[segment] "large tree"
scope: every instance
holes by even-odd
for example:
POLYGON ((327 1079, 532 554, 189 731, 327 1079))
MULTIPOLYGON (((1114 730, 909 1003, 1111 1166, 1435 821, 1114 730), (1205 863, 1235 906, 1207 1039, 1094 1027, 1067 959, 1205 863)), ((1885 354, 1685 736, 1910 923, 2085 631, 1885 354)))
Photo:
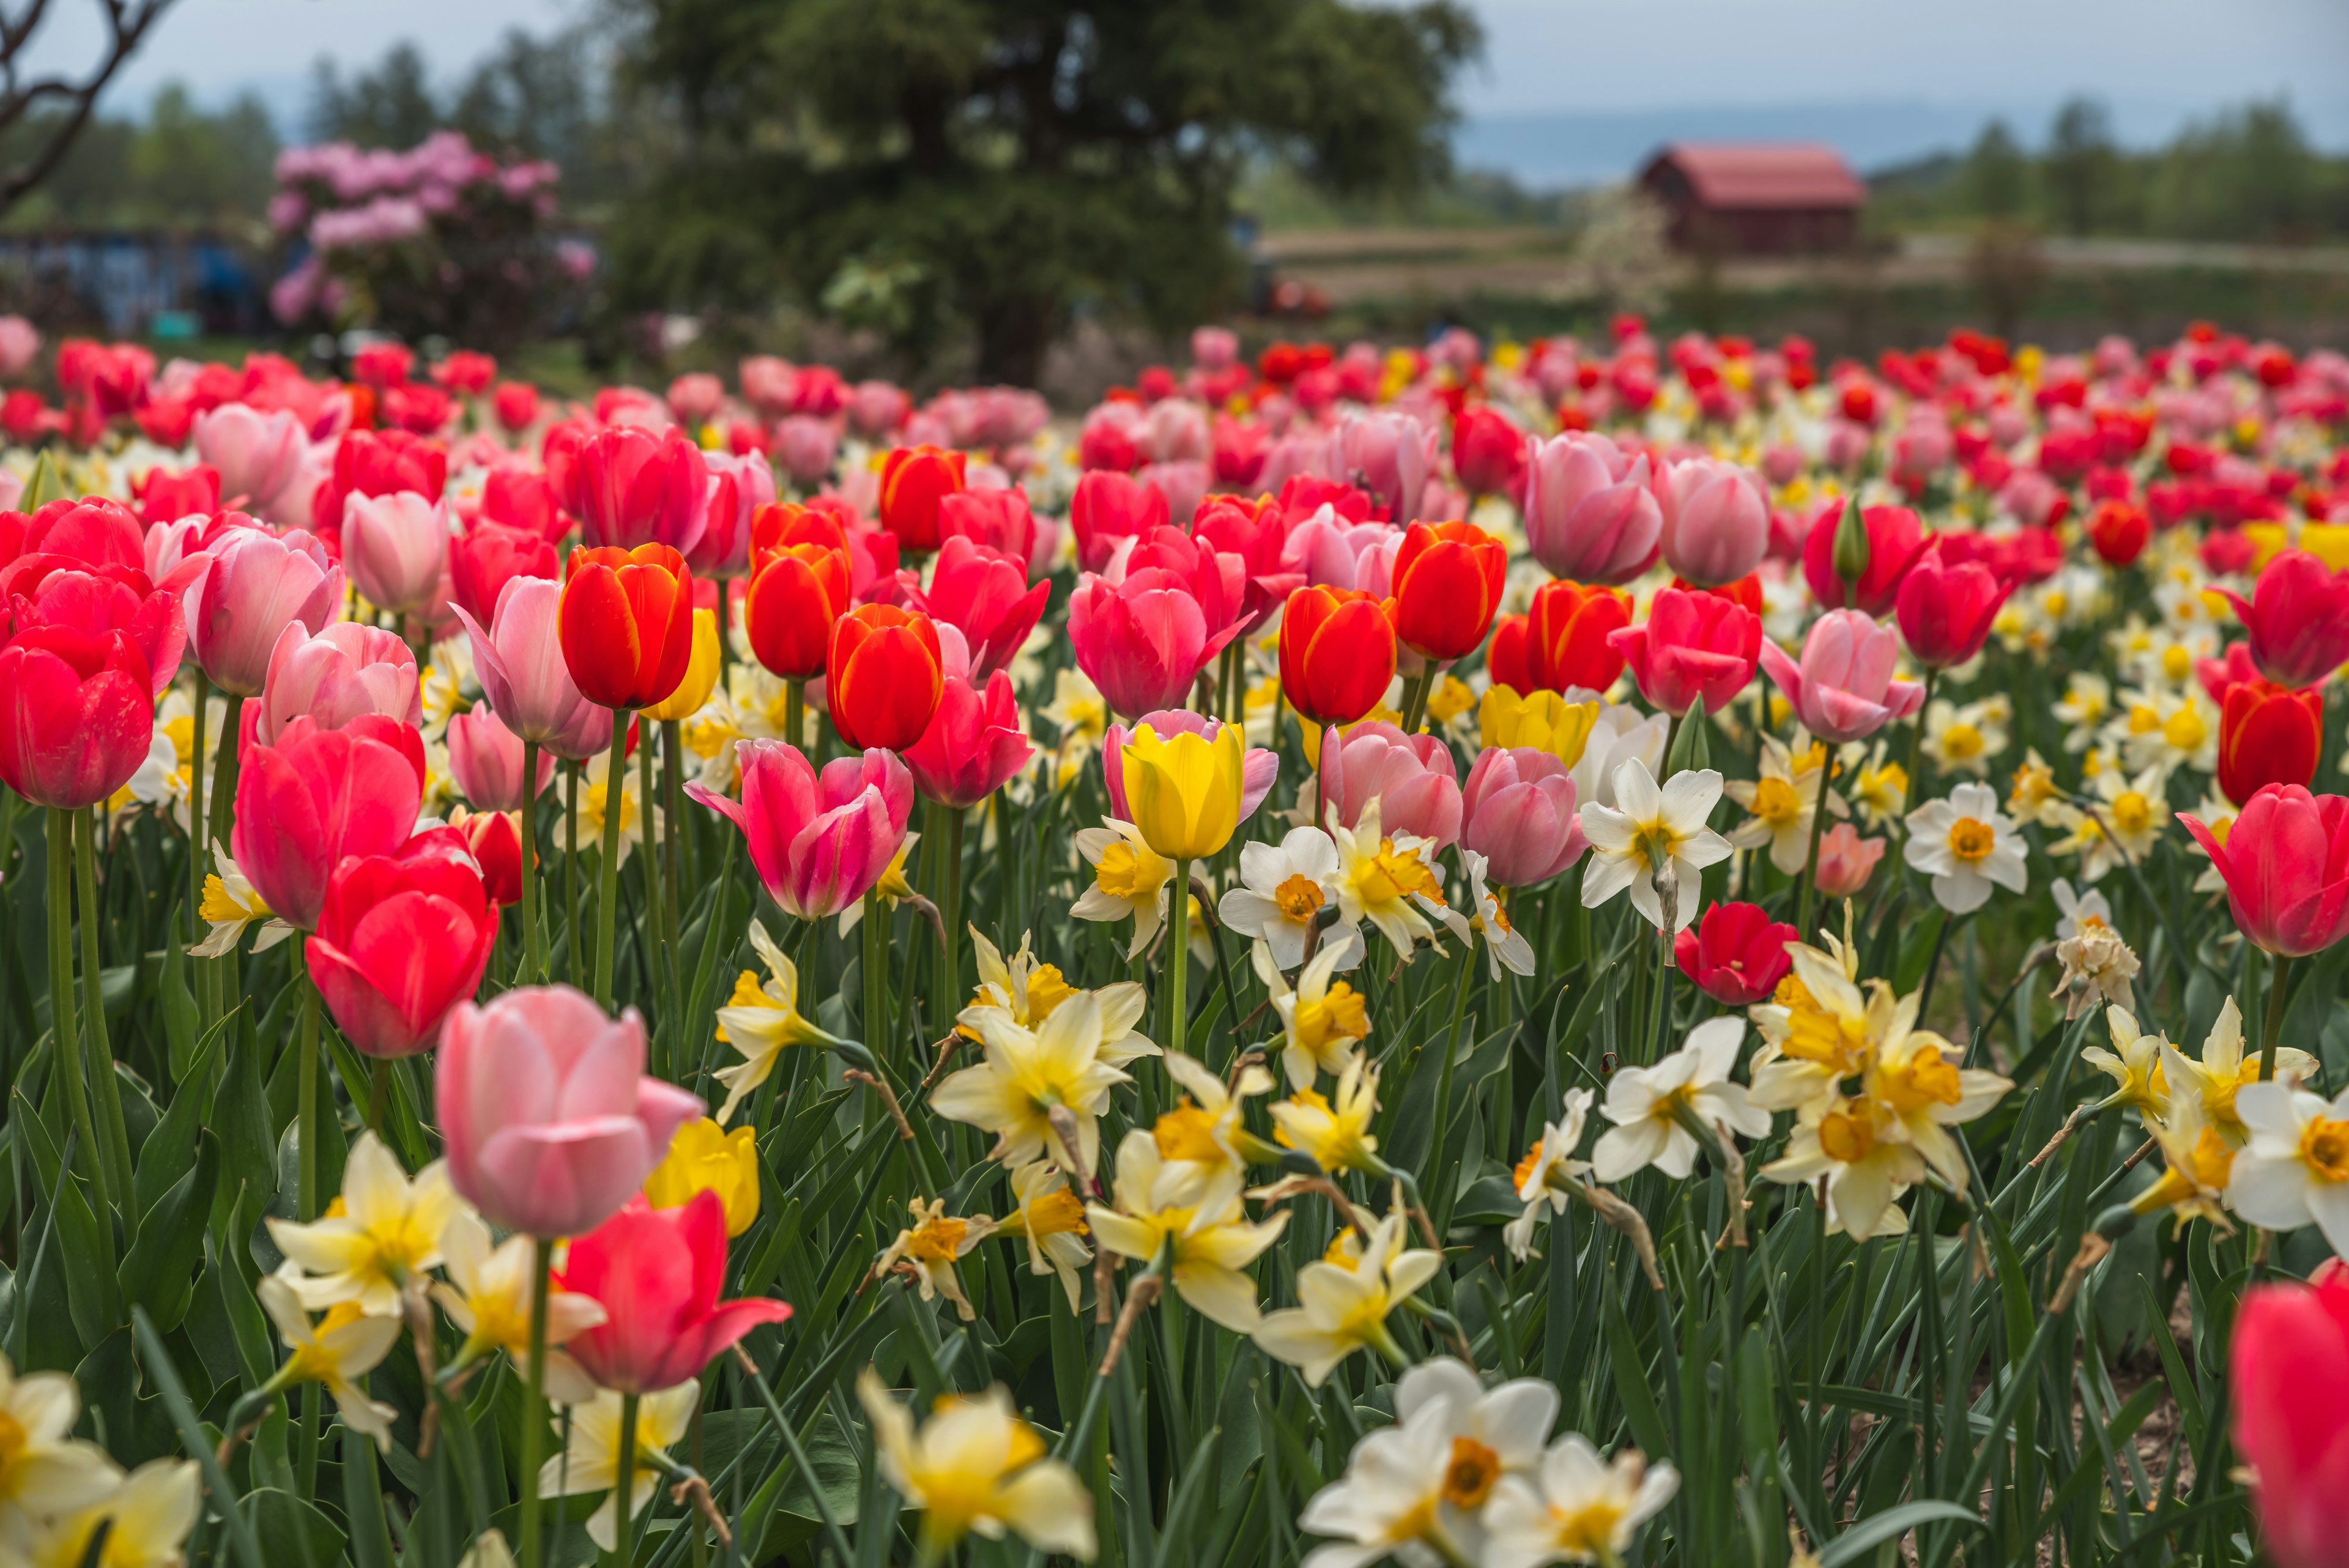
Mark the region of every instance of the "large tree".
POLYGON ((1411 187, 1444 169, 1453 73, 1481 44, 1474 18, 1454 0, 1400 6, 1298 0, 634 0, 637 34, 624 51, 637 87, 667 99, 678 137, 610 235, 621 288, 636 304, 755 307, 781 298, 873 319, 917 349, 959 327, 974 337, 981 376, 1032 382, 1045 349, 1083 304, 1173 327, 1229 301, 1241 272, 1231 234, 1232 191, 1248 159, 1282 157, 1341 192, 1411 187))

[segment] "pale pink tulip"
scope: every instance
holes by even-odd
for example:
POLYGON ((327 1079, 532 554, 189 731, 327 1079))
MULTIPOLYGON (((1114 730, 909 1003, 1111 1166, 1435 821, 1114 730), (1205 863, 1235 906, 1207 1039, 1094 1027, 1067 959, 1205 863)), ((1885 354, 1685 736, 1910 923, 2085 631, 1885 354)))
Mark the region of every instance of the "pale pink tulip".
POLYGON ((191 439, 201 460, 219 472, 222 495, 228 504, 258 512, 269 508, 294 481, 308 454, 309 442, 297 414, 282 409, 264 413, 242 403, 227 403, 194 416, 191 439))
POLYGON ((905 390, 885 380, 870 379, 857 384, 851 393, 847 407, 850 422, 868 440, 886 435, 903 423, 910 409, 910 400, 905 390))
POLYGON ((772 455, 776 462, 804 490, 828 476, 837 457, 839 433, 831 421, 802 414, 783 419, 775 429, 772 455))
POLYGON ((589 998, 565 986, 509 990, 484 1008, 461 1002, 444 1023, 435 1063, 437 1106, 450 1184, 495 1226, 543 1238, 585 1235, 621 1208, 664 1158, 678 1128, 706 1111, 700 1098, 646 1074, 643 1021, 633 1008, 612 1020, 589 998))
POLYGON ((15 380, 27 369, 38 354, 42 340, 40 332, 24 317, 12 314, 0 317, 0 379, 15 380))
POLYGON ((777 500, 776 480, 766 458, 754 451, 736 456, 714 452, 702 453, 707 472, 707 513, 702 533, 687 556, 688 566, 698 579, 740 574, 748 565, 750 520, 758 509, 777 500))
POLYGON ((275 646, 283 633, 297 626, 309 635, 323 630, 340 607, 344 592, 344 572, 316 539, 296 529, 277 536, 259 529, 235 529, 211 547, 204 572, 190 586, 184 599, 190 650, 214 687, 226 695, 252 697, 263 691, 275 646))
POLYGON ((414 654, 406 642, 391 632, 351 622, 334 623, 314 636, 298 621, 285 627, 272 651, 257 718, 256 736, 263 745, 274 744, 283 730, 296 717, 308 717, 323 729, 338 730, 361 714, 379 714, 413 728, 421 722, 419 674, 414 654))
POLYGON ((448 569, 451 521, 446 502, 434 502, 415 492, 401 491, 378 496, 349 495, 346 500, 341 538, 344 565, 362 595, 374 605, 398 617, 429 616, 448 569))
POLYGON ((476 672, 488 704, 515 736, 538 742, 565 761, 582 762, 609 748, 610 711, 587 701, 571 678, 555 630, 562 585, 549 579, 516 577, 502 588, 488 631, 459 606, 454 612, 470 635, 476 672))
POLYGON ((1853 897, 1866 886, 1885 852, 1888 841, 1882 837, 1862 837, 1850 823, 1837 823, 1821 836, 1816 880, 1820 894, 1830 898, 1853 897))
POLYGON ((1627 454, 1603 435, 1575 431, 1546 441, 1528 436, 1524 516, 1531 554, 1555 575, 1584 583, 1619 585, 1640 576, 1655 560, 1661 545, 1662 513, 1648 457, 1627 454))
POLYGON ((1695 459, 1672 465, 1660 496, 1663 514, 1660 539, 1663 558, 1680 576, 1700 587, 1732 583, 1755 570, 1766 551, 1770 537, 1769 512, 1763 488, 1754 473, 1736 463, 1709 459, 1695 459))
POLYGON ((860 898, 881 877, 903 842, 915 791, 911 774, 895 754, 876 748, 830 762, 820 775, 799 749, 781 740, 761 738, 737 742, 736 759, 742 779, 740 803, 697 783, 687 785, 688 793, 741 829, 762 886, 787 912, 810 920, 838 913, 860 898))
POLYGON ((1586 847, 1576 809, 1576 788, 1568 769, 1556 756, 1535 748, 1486 747, 1471 767, 1462 797, 1464 822, 1461 844, 1486 857, 1488 880, 1505 887, 1526 887, 1543 882, 1571 866, 1586 847))
POLYGON ((1344 477, 1366 490, 1389 508, 1390 521, 1401 525, 1415 519, 1426 495, 1428 480, 1436 465, 1438 433, 1405 413, 1371 413, 1351 417, 1339 431, 1336 451, 1344 477))
POLYGON ((1427 734, 1407 735, 1392 723, 1374 720, 1324 737, 1319 761, 1319 804, 1335 808, 1342 826, 1354 826, 1371 800, 1381 801, 1381 826, 1386 834, 1407 833, 1448 846, 1460 837, 1464 805, 1454 759, 1442 739, 1427 734))
MULTIPOLYGON (((480 812, 502 812, 518 809, 523 798, 524 744, 486 704, 451 717, 447 727, 446 741, 450 775, 467 800, 480 812)), ((556 759, 552 753, 540 753, 533 794, 543 794, 554 778, 556 759)))
POLYGON ((1900 648, 1897 632, 1858 610, 1830 610, 1812 625, 1798 665, 1774 642, 1763 640, 1759 662, 1787 698, 1800 722, 1816 737, 1836 744, 1867 738, 1890 721, 1914 715, 1924 699, 1921 684, 1892 677, 1900 648))

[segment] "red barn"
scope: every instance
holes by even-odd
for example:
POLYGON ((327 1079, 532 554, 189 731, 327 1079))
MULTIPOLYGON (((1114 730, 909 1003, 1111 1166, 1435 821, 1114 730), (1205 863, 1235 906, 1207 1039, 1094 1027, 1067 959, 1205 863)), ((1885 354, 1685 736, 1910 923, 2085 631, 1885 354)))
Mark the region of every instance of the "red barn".
POLYGON ((1822 144, 1674 144, 1655 154, 1639 175, 1640 185, 1664 203, 1671 214, 1670 237, 1677 248, 1733 254, 1774 254, 1845 250, 1854 246, 1868 188, 1834 149, 1822 144))

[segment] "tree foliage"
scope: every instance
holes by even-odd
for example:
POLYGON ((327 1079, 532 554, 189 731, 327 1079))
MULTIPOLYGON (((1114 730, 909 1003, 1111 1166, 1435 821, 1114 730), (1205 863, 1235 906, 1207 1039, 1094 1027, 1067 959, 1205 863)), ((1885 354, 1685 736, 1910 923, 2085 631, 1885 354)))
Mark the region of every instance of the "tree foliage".
POLYGON ((906 348, 927 349, 956 329, 974 337, 981 375, 1031 381, 1046 347, 1080 308, 1096 306, 1170 328, 1199 319, 1233 298, 1240 260, 1228 237, 1234 189, 1250 158, 1278 155, 1340 192, 1412 188, 1445 169, 1452 73, 1480 47, 1476 24, 1455 0, 1379 8, 1335 0, 1151 0, 1106 7, 1020 0, 635 0, 635 36, 622 51, 636 87, 671 109, 679 132, 662 166, 642 183, 610 237, 623 292, 636 302, 757 308, 776 301, 855 297, 906 348), (890 279, 879 302, 864 279, 890 279))

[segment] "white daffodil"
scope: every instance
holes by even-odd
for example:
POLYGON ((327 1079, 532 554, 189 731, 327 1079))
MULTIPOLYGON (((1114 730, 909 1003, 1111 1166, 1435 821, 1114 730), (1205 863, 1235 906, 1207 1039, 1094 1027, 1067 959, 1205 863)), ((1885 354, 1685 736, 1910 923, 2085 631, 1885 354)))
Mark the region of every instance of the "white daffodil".
MULTIPOLYGON (((1663 768, 1671 722, 1668 714, 1647 714, 1629 703, 1603 705, 1585 742, 1582 754, 1570 770, 1578 802, 1618 806, 1616 775, 1624 763, 1638 759, 1651 778, 1663 768)), ((1568 693, 1568 701, 1575 701, 1575 693, 1568 693)))
POLYGON ((1354 929, 1365 919, 1383 934, 1398 954, 1408 960, 1420 940, 1433 940, 1434 929, 1428 916, 1444 909, 1441 883, 1433 864, 1434 842, 1407 834, 1383 834, 1380 801, 1375 797, 1363 807, 1351 829, 1343 826, 1334 805, 1329 808, 1327 826, 1338 857, 1337 888, 1340 923, 1354 929))
POLYGON ((1614 1126, 1593 1148, 1592 1169, 1599 1181, 1612 1183, 1651 1165, 1675 1179, 1690 1175, 1700 1147, 1682 1119, 1690 1115, 1710 1133, 1723 1127, 1752 1139, 1769 1134, 1770 1113, 1750 1102, 1745 1087, 1730 1080, 1747 1023, 1742 1018, 1725 1017, 1705 1021, 1690 1033, 1683 1045, 1652 1066, 1619 1068, 1609 1081, 1602 1113, 1614 1126))
POLYGON ((304 1308, 314 1311, 353 1301, 369 1316, 398 1316, 402 1311, 400 1296, 410 1285, 422 1289, 426 1272, 441 1263, 441 1235, 463 1203, 450 1185, 445 1162, 434 1161, 410 1180, 392 1154, 372 1132, 363 1132, 347 1158, 341 1193, 320 1220, 304 1225, 270 1217, 266 1221, 271 1237, 296 1271, 285 1277, 304 1308))
POLYGON ((156 1459, 133 1469, 106 1499, 66 1516, 43 1532, 26 1561, 34 1568, 80 1568, 94 1562, 98 1568, 182 1568, 182 1547, 202 1511, 199 1466, 192 1460, 156 1459), (89 1549, 100 1526, 106 1529, 104 1541, 94 1559, 89 1549))
POLYGON ((1173 1252, 1172 1283, 1184 1301, 1212 1321, 1237 1333, 1249 1333, 1260 1319, 1254 1282, 1243 1272, 1280 1235, 1289 1218, 1285 1210, 1260 1222, 1248 1221, 1242 1200, 1243 1174, 1236 1168, 1219 1171, 1202 1181, 1192 1161, 1164 1159, 1151 1131, 1135 1127, 1118 1145, 1112 1194, 1116 1207, 1091 1204, 1085 1212, 1099 1245, 1112 1252, 1147 1264, 1171 1241, 1173 1252))
POLYGON ((1239 858, 1240 886, 1225 892, 1216 909, 1224 925, 1241 935, 1266 942, 1280 970, 1292 970, 1304 961, 1307 940, 1319 910, 1338 898, 1339 857, 1333 840, 1320 827, 1309 826, 1292 828, 1278 846, 1251 841, 1242 846, 1239 858))
POLYGON ((2098 732, 2112 714, 2112 690, 2109 680, 2100 674, 2082 671, 2072 674, 2064 697, 2053 706, 2054 715, 2069 726, 2064 740, 2064 750, 2071 754, 2085 753, 2095 742, 2098 732))
POLYGON ((1335 972, 1360 961, 1361 942, 1356 930, 1341 928, 1332 930, 1300 975, 1295 991, 1290 989, 1266 941, 1259 940, 1252 950, 1254 968, 1264 982, 1283 1030, 1282 1067, 1292 1087, 1309 1088, 1318 1070, 1339 1073, 1371 1028, 1364 996, 1345 981, 1334 980, 1335 972))
POLYGON ((2077 893, 2066 878, 2057 877, 2049 888, 2060 914, 2054 932, 2059 940, 2073 938, 2091 923, 2110 927, 2113 912, 2108 902, 2100 892, 2092 888, 2077 893))
MULTIPOLYGON (((600 851, 612 794, 607 785, 613 765, 607 751, 585 763, 572 826, 566 826, 565 833, 574 831, 583 851, 592 847, 600 851)), ((656 805, 648 814, 638 800, 637 770, 625 762, 621 768, 622 785, 618 793, 619 829, 617 864, 625 866, 634 847, 644 841, 648 831, 657 841, 661 832, 661 813, 656 805)))
POLYGON ((1995 696, 1960 706, 1940 699, 1928 705, 1924 714, 1924 733, 1919 748, 1944 773, 1965 773, 1986 779, 1991 761, 2006 751, 2011 742, 2007 727, 2012 718, 2012 702, 2002 696, 1995 696))
MULTIPOLYGON (((434 1284, 431 1294, 465 1338, 450 1366, 459 1368, 492 1353, 502 1350, 519 1368, 527 1369, 535 1270, 533 1239, 518 1234, 493 1247, 490 1227, 469 1208, 460 1207, 450 1217, 440 1243, 448 1281, 434 1284)), ((545 1344, 554 1348, 607 1320, 602 1303, 584 1293, 551 1289, 547 1299, 545 1344)), ((576 1405, 594 1397, 595 1384, 576 1361, 561 1351, 550 1347, 542 1380, 546 1397, 559 1405, 576 1405)))
MULTIPOLYGON (((1819 791, 1819 769, 1825 765, 1825 746, 1814 742, 1797 757, 1776 737, 1763 736, 1757 781, 1732 780, 1723 786, 1728 798, 1752 814, 1727 836, 1733 846, 1752 849, 1768 846, 1772 864, 1785 875, 1800 874, 1807 860, 1819 791)), ((1831 789, 1826 797, 1831 816, 1848 816, 1850 807, 1831 789)))
POLYGON ((1578 1181, 1589 1175, 1589 1163, 1575 1158, 1594 1098, 1591 1089, 1577 1088, 1565 1092, 1563 1121, 1546 1123, 1541 1136, 1516 1168, 1513 1179, 1516 1195, 1525 1207, 1519 1217, 1504 1226, 1504 1241, 1520 1263, 1529 1256, 1536 1222, 1545 1210, 1554 1214, 1564 1210, 1571 1198, 1562 1183, 1552 1183, 1552 1173, 1578 1181))
POLYGON ((1022 1236, 1027 1243, 1031 1274, 1058 1276, 1073 1314, 1079 1309, 1081 1288, 1077 1270, 1092 1261, 1093 1253, 1083 1239, 1088 1233, 1082 1200, 1070 1189, 1066 1173, 1048 1161, 1037 1160, 1015 1168, 1010 1176, 1015 1205, 997 1227, 997 1234, 1022 1236))
POLYGON ((947 1216, 943 1197, 930 1201, 915 1196, 906 1200, 912 1224, 900 1231, 874 1264, 872 1275, 877 1278, 902 1265, 912 1271, 921 1301, 932 1301, 942 1295, 954 1303, 963 1322, 974 1321, 975 1310, 962 1289, 955 1264, 995 1231, 995 1222, 986 1214, 961 1218, 947 1216))
POLYGON ((216 870, 207 876, 199 914, 210 926, 205 940, 187 950, 191 957, 218 958, 234 950, 247 926, 256 922, 265 922, 253 950, 256 955, 294 934, 295 929, 274 914, 216 839, 213 844, 213 861, 216 870))
POLYGON ((2051 807, 2044 819, 2066 834, 2047 846, 2052 855, 2079 855, 2082 882, 2093 885, 2116 866, 2141 863, 2150 853, 2170 815, 2163 796, 2163 778, 2159 769, 2147 769, 2129 779, 2116 770, 2106 770, 2089 781, 2094 798, 2085 806, 2060 801, 2051 807))
MULTIPOLYGON (((542 1497, 581 1495, 601 1491, 610 1494, 589 1518, 586 1534, 605 1552, 616 1550, 618 1529, 618 1484, 623 1446, 622 1395, 600 1389, 593 1399, 572 1409, 566 1449, 544 1460, 537 1488, 542 1497)), ((630 1459, 630 1519, 641 1519, 662 1480, 662 1469, 652 1459, 686 1436, 702 1391, 697 1380, 640 1397, 630 1459)))
POLYGON ((910 1507, 922 1511, 917 1554, 919 1562, 938 1563, 964 1535, 974 1532, 991 1541, 1013 1532, 1040 1551, 1091 1561, 1095 1552, 1092 1500, 1072 1469, 1049 1453, 1034 1428, 1015 1414, 1009 1391, 998 1384, 978 1396, 955 1396, 942 1400, 917 1430, 911 1414, 868 1367, 858 1376, 858 1397, 871 1421, 880 1473, 910 1507))
POLYGON ((1536 971, 1536 957, 1530 943, 1515 928, 1497 895, 1486 883, 1487 857, 1462 846, 1458 852, 1468 880, 1470 915, 1444 910, 1445 923, 1464 943, 1480 939, 1485 948, 1490 975, 1497 982, 1504 970, 1527 977, 1536 971))
POLYGON ((751 946, 770 971, 764 982, 750 970, 740 971, 730 1002, 716 1011, 717 1038, 731 1046, 744 1060, 714 1075, 730 1090, 714 1118, 724 1127, 744 1099, 766 1082, 787 1046, 836 1044, 838 1039, 797 1012, 798 982, 796 967, 755 918, 748 929, 751 946))
POLYGON ((1908 837, 1902 851, 1908 865, 1930 877, 1935 899, 1951 914, 1969 913, 1987 902, 1993 883, 2020 894, 2028 888, 2027 852, 2012 819, 2000 813, 1995 792, 1989 784, 1971 782, 1957 784, 1946 798, 1929 802, 1907 816, 1908 837))
POLYGON ((1899 761, 1888 761, 1886 742, 1879 738, 1871 752, 1857 741, 1845 747, 1842 759, 1846 768, 1857 767, 1851 788, 1852 800, 1858 807, 1865 826, 1873 830, 1898 820, 1905 810, 1909 784, 1907 770, 1899 761))
POLYGON ((2349 1257, 2349 1089, 2329 1102, 2296 1085, 2271 1081, 2245 1084, 2235 1095, 2234 1109, 2249 1133, 2249 1142, 2235 1155, 2225 1195, 2230 1207, 2252 1225, 2285 1231, 2314 1222, 2337 1255, 2349 1257))
POLYGON ((2175 692, 2152 687, 2126 693, 2127 704, 2123 711, 2105 727, 2104 736, 2121 750, 2132 770, 2154 769, 2164 778, 2181 766, 2206 774, 2216 769, 2220 728, 2220 711, 2197 684, 2175 692))
POLYGON ((335 1399, 345 1425, 388 1449, 396 1408, 371 1399, 360 1381, 387 1355, 405 1327, 400 1318, 366 1315, 356 1300, 343 1300, 314 1324, 291 1282, 276 1273, 263 1277, 257 1288, 258 1300, 275 1325, 291 1354, 269 1385, 279 1389, 301 1383, 319 1382, 335 1399))
POLYGON ((1101 1059, 1108 1014, 1099 994, 1081 992, 1053 1010, 1036 1029, 1022 1028, 999 1009, 968 1010, 963 1017, 979 1030, 985 1060, 950 1075, 933 1090, 930 1102, 939 1115, 999 1135, 992 1157, 1015 1165, 1042 1157, 1089 1180, 1097 1160, 1100 1116, 1115 1085, 1131 1081, 1128 1074, 1101 1059), (1055 1110, 1073 1119, 1073 1148, 1052 1121, 1055 1110))
POLYGON ((1134 934, 1126 952, 1129 959, 1141 954, 1166 921, 1174 865, 1151 849, 1133 823, 1104 817, 1104 827, 1081 829, 1072 839, 1081 857, 1094 868, 1095 878, 1071 908, 1074 919, 1110 923, 1130 919, 1134 922, 1134 934))
POLYGON ((1609 1464, 1579 1433, 1568 1433, 1547 1450, 1540 1463, 1529 1475, 1503 1477, 1485 1511, 1485 1568, 1537 1568, 1552 1563, 1599 1563, 1612 1568, 1632 1546, 1640 1526, 1667 1504, 1677 1490, 1679 1477, 1670 1463, 1649 1468, 1637 1450, 1620 1451, 1609 1464))
POLYGON ((1257 1345, 1277 1359, 1299 1367, 1309 1386, 1318 1388, 1340 1363, 1357 1351, 1369 1346, 1394 1364, 1402 1365, 1403 1355, 1385 1326, 1386 1317, 1427 1282, 1442 1265, 1440 1252, 1402 1247, 1407 1220, 1399 1204, 1374 1225, 1351 1266, 1325 1259, 1306 1265, 1296 1277, 1299 1306, 1266 1314, 1252 1334, 1257 1345))
POLYGON ((57 1371, 16 1375, 5 1356, 0 1356, 0 1432, 11 1440, 0 1445, 0 1542, 27 1536, 37 1520, 75 1512, 96 1504, 114 1491, 121 1472, 99 1446, 70 1437, 81 1413, 78 1386, 70 1376, 57 1371))
POLYGON ((1669 862, 1678 876, 1678 891, 1673 929, 1685 929, 1695 921, 1702 898, 1701 872, 1732 854, 1730 843, 1705 825, 1723 791, 1723 777, 1716 770, 1682 770, 1660 788, 1645 764, 1636 758, 1621 764, 1614 777, 1615 807, 1591 801, 1579 807, 1582 827, 1593 848, 1583 880, 1582 902, 1596 909, 1629 888, 1633 907, 1660 930, 1665 922, 1654 879, 1669 862))
POLYGON ((2062 814, 2067 805, 2063 792, 2056 782, 2053 769, 2041 758, 2035 748, 2026 748, 2025 760, 2012 772, 2005 808, 2020 825, 2038 824, 2055 830, 2063 826, 2062 814))

